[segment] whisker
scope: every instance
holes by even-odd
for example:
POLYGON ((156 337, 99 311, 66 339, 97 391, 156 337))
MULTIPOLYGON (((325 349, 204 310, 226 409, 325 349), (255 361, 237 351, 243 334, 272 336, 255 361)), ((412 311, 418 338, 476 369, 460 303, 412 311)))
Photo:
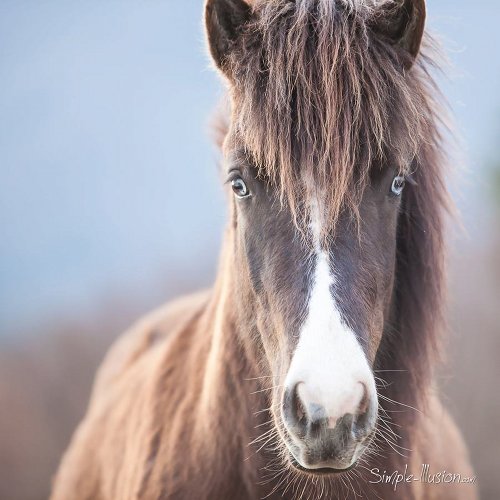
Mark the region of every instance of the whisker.
POLYGON ((258 390, 250 393, 252 395, 264 392, 270 391, 276 389, 281 388, 284 386, 282 385, 278 385, 276 386, 275 386, 258 390))
POLYGON ((410 405, 409 405, 399 402, 387 397, 388 396, 380 395, 379 393, 379 397, 386 401, 403 406, 418 412, 422 414, 422 412, 418 409, 410 405))

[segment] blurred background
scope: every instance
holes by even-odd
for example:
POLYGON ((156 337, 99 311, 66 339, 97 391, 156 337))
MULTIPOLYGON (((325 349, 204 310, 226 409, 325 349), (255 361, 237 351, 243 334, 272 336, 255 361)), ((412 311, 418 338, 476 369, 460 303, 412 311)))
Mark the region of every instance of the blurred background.
MULTIPOLYGON (((217 172, 217 153, 211 143, 208 122, 223 90, 206 56, 201 20, 202 0, 183 2, 168 0, 88 0, 84 2, 61 0, 0 0, 0 500, 36 500, 48 497, 51 477, 78 421, 83 417, 95 371, 111 342, 136 318, 174 296, 212 283, 225 219, 224 199, 217 172)), ((498 384, 500 377, 500 65, 500 3, 496 0, 428 0, 429 26, 440 38, 452 63, 440 80, 456 122, 460 148, 450 185, 464 225, 450 224, 450 334, 448 363, 439 370, 447 404, 463 430, 470 449, 484 500, 499 499, 497 426, 500 419, 498 384)))

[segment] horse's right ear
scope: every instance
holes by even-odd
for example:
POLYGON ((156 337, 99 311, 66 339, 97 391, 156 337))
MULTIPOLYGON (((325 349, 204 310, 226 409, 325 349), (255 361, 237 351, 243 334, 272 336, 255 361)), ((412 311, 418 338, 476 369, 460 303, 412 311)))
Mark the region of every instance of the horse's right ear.
POLYGON ((392 44, 399 47, 406 54, 402 61, 405 68, 408 69, 412 66, 419 52, 424 32, 426 17, 426 4, 425 0, 393 0, 384 4, 377 14, 374 23, 375 31, 392 44))
POLYGON ((211 54, 218 68, 220 69, 228 76, 229 67, 227 67, 228 57, 244 27, 251 17, 251 7, 243 0, 207 0, 205 7, 205 23, 209 46, 211 54))

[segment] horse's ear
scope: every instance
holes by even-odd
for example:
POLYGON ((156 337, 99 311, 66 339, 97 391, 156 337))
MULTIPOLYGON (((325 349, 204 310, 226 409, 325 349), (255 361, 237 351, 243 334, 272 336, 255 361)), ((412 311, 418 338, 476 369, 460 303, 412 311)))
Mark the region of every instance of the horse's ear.
POLYGON ((405 52, 402 61, 406 69, 409 69, 412 65, 419 52, 424 32, 426 16, 426 7, 425 0, 394 0, 381 7, 376 14, 374 22, 374 28, 377 33, 394 45, 399 47, 405 52))
POLYGON ((229 69, 227 66, 228 57, 245 25, 251 19, 251 7, 243 0, 207 0, 205 6, 205 23, 209 46, 211 54, 217 66, 227 75, 229 69))

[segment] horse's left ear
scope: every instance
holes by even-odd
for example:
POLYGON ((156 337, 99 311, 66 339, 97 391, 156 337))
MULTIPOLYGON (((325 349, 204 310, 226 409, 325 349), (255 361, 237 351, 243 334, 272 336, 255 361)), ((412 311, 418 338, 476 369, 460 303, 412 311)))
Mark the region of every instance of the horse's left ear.
POLYGON ((374 22, 374 30, 384 38, 394 45, 400 47, 404 52, 402 59, 403 64, 408 70, 412 65, 419 52, 425 27, 426 13, 426 7, 425 0, 395 0, 380 8, 377 13, 374 22))
POLYGON ((244 27, 251 17, 251 8, 249 4, 243 0, 207 0, 205 6, 205 23, 209 46, 211 54, 218 68, 229 77, 228 58, 236 43, 244 27))

